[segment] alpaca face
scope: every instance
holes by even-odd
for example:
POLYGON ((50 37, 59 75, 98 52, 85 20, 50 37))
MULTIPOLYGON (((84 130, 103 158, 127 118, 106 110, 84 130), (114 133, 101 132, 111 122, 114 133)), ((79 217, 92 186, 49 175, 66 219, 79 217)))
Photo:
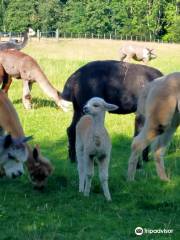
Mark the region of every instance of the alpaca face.
POLYGON ((19 138, 12 138, 11 135, 7 135, 0 138, 0 163, 4 171, 4 175, 10 178, 14 178, 18 176, 21 176, 24 172, 23 163, 27 160, 28 154, 26 147, 24 143, 29 140, 30 140, 31 136, 30 138, 23 137, 19 138))
POLYGON ((83 109, 84 113, 92 115, 96 115, 100 113, 101 112, 109 111, 113 111, 119 108, 117 107, 119 106, 115 106, 117 105, 107 103, 104 99, 98 97, 94 97, 90 99, 84 107, 83 109))
POLYGON ((29 176, 32 183, 34 187, 35 188, 40 190, 43 189, 47 182, 48 177, 50 176, 53 170, 53 168, 49 161, 50 160, 45 159, 40 153, 40 152, 39 148, 35 147, 33 150, 31 158, 29 162, 30 162, 29 169, 29 176))

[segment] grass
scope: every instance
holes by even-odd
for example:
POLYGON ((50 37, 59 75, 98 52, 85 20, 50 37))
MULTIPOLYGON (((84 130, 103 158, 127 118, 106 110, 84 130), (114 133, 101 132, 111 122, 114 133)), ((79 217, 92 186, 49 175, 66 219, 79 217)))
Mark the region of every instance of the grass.
MULTIPOLYGON (((179 187, 180 181, 180 133, 178 129, 166 155, 165 162, 167 171, 171 178, 170 183, 164 183, 158 179, 153 160, 144 165, 143 169, 137 172, 136 181, 130 184, 126 180, 127 164, 133 132, 134 115, 121 116, 107 114, 106 125, 110 133, 113 144, 109 183, 113 201, 109 203, 106 202, 100 188, 97 172, 93 180, 90 198, 85 198, 78 193, 78 182, 76 165, 70 163, 67 157, 67 142, 66 129, 70 124, 72 113, 64 113, 58 110, 53 102, 49 100, 35 83, 32 90, 33 102, 33 109, 29 111, 24 110, 21 101, 22 88, 20 81, 15 80, 11 87, 9 95, 19 114, 23 126, 27 135, 33 134, 34 138, 32 144, 38 143, 41 147, 42 153, 50 158, 55 167, 54 173, 49 180, 47 187, 43 192, 38 192, 33 189, 26 175, 16 180, 0 179, 0 240, 72 240, 76 239, 95 240, 120 240, 143 239, 171 239, 180 240, 180 223, 179 219, 180 213, 180 191, 179 187), (138 226, 151 229, 174 229, 173 234, 145 234, 140 237, 135 236, 134 229, 138 226)), ((24 51, 36 59, 44 70, 50 80, 58 89, 62 89, 65 81, 71 73, 90 60, 101 59, 118 59, 118 50, 123 43, 119 41, 95 40, 62 40, 58 42, 48 40, 39 42, 34 41, 30 42, 24 51)), ((152 61, 150 65, 158 68, 165 73, 168 73, 179 70, 180 60, 180 45, 145 43, 156 48, 158 56, 157 60, 152 61)))

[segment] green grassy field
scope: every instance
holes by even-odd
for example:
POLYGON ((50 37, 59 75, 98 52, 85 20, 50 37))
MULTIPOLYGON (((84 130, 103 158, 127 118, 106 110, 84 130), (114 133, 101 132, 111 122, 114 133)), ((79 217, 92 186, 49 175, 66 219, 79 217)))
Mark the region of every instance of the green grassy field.
MULTIPOLYGON (((166 155, 165 160, 166 169, 171 179, 168 183, 160 181, 156 174, 154 162, 150 161, 137 173, 135 182, 127 183, 126 178, 127 166, 133 132, 133 125, 134 115, 121 116, 108 114, 106 118, 106 125, 111 136, 113 145, 111 162, 109 171, 110 175, 109 184, 112 197, 112 203, 106 203, 100 187, 97 171, 93 180, 90 198, 84 198, 78 191, 78 182, 76 165, 70 163, 67 157, 67 142, 66 129, 70 124, 72 112, 64 113, 56 108, 55 104, 45 96, 35 83, 32 90, 33 102, 33 109, 29 111, 24 110, 21 102, 22 86, 21 81, 15 80, 10 89, 9 96, 18 112, 26 134, 35 136, 32 144, 38 143, 41 147, 42 153, 50 158, 55 168, 54 173, 49 179, 47 186, 43 192, 39 192, 33 189, 28 179, 27 174, 17 180, 0 179, 0 240, 72 240, 76 239, 83 240, 120 240, 143 239, 169 239, 180 240, 180 129, 176 133, 166 155), (135 236, 134 229, 138 226, 149 229, 173 229, 173 234, 145 234, 141 237, 135 236)), ((61 90, 68 76, 81 66, 91 60, 100 59, 118 59, 118 50, 124 42, 107 40, 62 40, 58 42, 48 40, 39 42, 35 41, 30 42, 24 51, 34 57, 39 63, 54 86, 61 90)), ((154 47, 159 57, 149 64, 166 73, 180 70, 180 45, 147 43, 145 44, 154 47)))

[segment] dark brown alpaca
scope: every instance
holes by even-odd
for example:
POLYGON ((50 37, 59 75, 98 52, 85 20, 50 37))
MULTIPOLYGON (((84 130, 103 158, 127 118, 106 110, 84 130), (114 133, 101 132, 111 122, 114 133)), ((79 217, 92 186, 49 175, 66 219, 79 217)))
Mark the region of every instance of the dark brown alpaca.
MULTIPOLYGON (((113 104, 117 105, 119 109, 111 113, 124 114, 132 113, 136 111, 137 105, 137 101, 140 91, 144 88, 147 83, 152 81, 156 78, 162 76, 162 73, 158 70, 144 65, 136 64, 132 64, 119 61, 107 60, 105 61, 97 61, 91 62, 85 65, 80 68, 69 77, 66 82, 61 96, 67 101, 71 101, 73 104, 74 113, 71 124, 67 130, 68 137, 69 143, 69 156, 71 161, 75 161, 75 131, 76 125, 79 120, 83 114, 83 108, 89 99, 93 97, 101 97, 106 101, 113 104)), ((135 134, 138 134, 138 129, 143 122, 136 118, 136 125, 135 134)))
POLYGON ((67 102, 62 99, 59 92, 54 88, 38 64, 35 59, 34 59, 30 56, 17 50, 13 49, 14 50, 8 50, 0 51, 0 80, 2 83, 2 90, 7 93, 10 86, 12 80, 11 78, 13 77, 17 79, 22 79, 23 81, 23 94, 22 99, 24 106, 27 110, 31 108, 31 93, 32 83, 37 82, 42 90, 44 91, 44 93, 54 100, 58 107, 62 108, 65 111, 67 111, 67 106, 68 106, 67 102))
MULTIPOLYGON (((39 148, 36 147, 32 149, 28 144, 26 144, 28 151, 27 167, 31 181, 36 188, 40 188, 44 187, 49 175, 52 173, 52 168, 53 170, 51 163, 45 158, 41 155, 40 156, 39 148)), ((1 91, 0 92, 0 125, 4 130, 12 135, 12 137, 17 138, 24 137, 24 132, 22 127, 18 116, 15 109, 10 101, 6 95, 6 94, 1 91)))

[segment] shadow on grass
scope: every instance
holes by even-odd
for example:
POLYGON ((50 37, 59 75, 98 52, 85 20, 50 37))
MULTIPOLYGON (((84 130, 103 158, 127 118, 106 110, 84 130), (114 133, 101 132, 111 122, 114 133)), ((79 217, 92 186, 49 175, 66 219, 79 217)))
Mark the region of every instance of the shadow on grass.
MULTIPOLYGON (((49 107, 53 108, 57 108, 57 106, 53 100, 50 100, 38 98, 32 98, 32 108, 36 109, 40 108, 49 107)), ((13 104, 22 104, 22 99, 17 99, 13 101, 13 104)))
MULTIPOLYGON (((42 149, 42 153, 49 158, 52 162, 55 168, 54 173, 52 177, 54 183, 52 188, 53 190, 57 189, 56 183, 59 182, 58 188, 65 188, 69 185, 74 186, 75 184, 77 189, 77 181, 78 183, 77 174, 77 168, 76 163, 71 163, 68 157, 68 147, 66 134, 57 141, 55 142, 50 142, 46 140, 40 143, 42 149)), ((132 138, 125 135, 119 134, 113 134, 112 139, 111 137, 112 143, 111 161, 110 172, 110 179, 113 183, 112 186, 112 190, 116 191, 115 190, 118 186, 119 181, 126 183, 127 172, 128 164, 128 160, 131 152, 131 148, 132 138)), ((154 161, 152 161, 152 157, 149 157, 149 162, 143 164, 141 171, 137 171, 137 177, 138 181, 146 181, 151 178, 154 179, 154 178, 159 179, 156 173, 154 161), (139 177, 139 172, 141 173, 139 177)), ((167 152, 165 156, 168 156, 168 159, 165 159, 165 164, 167 168, 166 170, 172 172, 175 166, 175 162, 174 155, 172 154, 174 147, 178 145, 179 142, 178 137, 172 140, 171 150, 167 152)), ((97 176, 92 190, 95 194, 101 192, 101 189, 98 177, 97 176)), ((178 172, 177 167, 173 172, 178 172)))
MULTIPOLYGON (((78 186, 78 182, 77 163, 71 163, 68 157, 68 149, 67 138, 65 134, 58 140, 53 142, 48 141, 48 139, 39 142, 41 149, 42 154, 49 159, 52 163, 54 167, 54 171, 52 175, 49 179, 47 186, 42 193, 51 194, 52 192, 67 191, 74 189, 73 194, 77 193, 78 186)), ((113 144, 111 161, 112 163, 112 170, 114 173, 117 168, 117 173, 112 174, 112 179, 113 181, 113 174, 115 178, 120 178, 119 174, 121 171, 121 169, 125 169, 125 173, 127 166, 127 161, 129 154, 131 139, 123 135, 113 135, 112 140, 112 146, 113 144), (123 158, 125 161, 120 160, 123 158)), ((93 178, 93 182, 91 192, 102 195, 102 192, 99 179, 97 172, 93 178)), ((38 191, 33 189, 30 185, 28 179, 25 184, 27 188, 31 187, 33 192, 38 191)), ((112 183, 112 192, 114 188, 112 183)), ((124 181, 124 175, 123 178, 124 181)))

